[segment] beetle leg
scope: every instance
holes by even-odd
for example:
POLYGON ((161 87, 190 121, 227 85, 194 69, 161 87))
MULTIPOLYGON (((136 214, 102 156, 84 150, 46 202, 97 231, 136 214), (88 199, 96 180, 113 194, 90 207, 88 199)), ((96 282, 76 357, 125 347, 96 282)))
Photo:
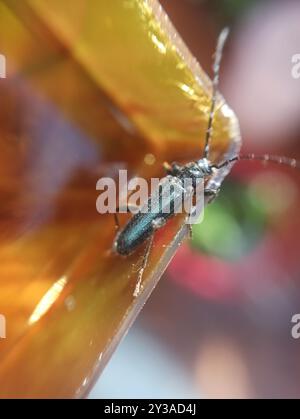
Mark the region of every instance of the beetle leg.
POLYGON ((166 219, 163 217, 160 217, 156 218, 156 219, 152 221, 152 226, 154 230, 157 230, 162 227, 166 224, 166 219))
POLYGON ((204 192, 205 196, 208 197, 208 201, 207 202, 208 204, 214 201, 218 194, 220 190, 219 188, 217 189, 205 189, 204 192))
POLYGON ((152 246, 153 245, 154 235, 155 230, 157 230, 162 227, 166 224, 166 220, 162 217, 156 218, 158 219, 153 220, 152 225, 154 231, 153 233, 148 240, 148 241, 143 258, 142 265, 139 271, 136 286, 134 292, 134 297, 137 297, 140 293, 143 275, 148 261, 152 246))
POLYGON ((133 295, 134 297, 138 297, 139 294, 141 289, 143 275, 149 258, 150 253, 153 243, 154 235, 152 234, 148 240, 148 241, 143 258, 142 266, 141 267, 139 271, 137 281, 133 295))
POLYGON ((163 166, 168 175, 171 175, 176 177, 181 171, 181 169, 179 165, 175 162, 174 162, 170 165, 169 163, 165 162, 164 161, 163 166))
POLYGON ((185 221, 188 226, 188 228, 189 238, 192 239, 192 226, 189 221, 191 215, 196 213, 196 206, 193 206, 193 200, 195 197, 195 190, 191 185, 189 188, 188 186, 187 192, 190 196, 191 200, 188 214, 185 221))
POLYGON ((114 213, 115 225, 115 229, 118 231, 120 228, 120 224, 119 219, 117 213, 117 212, 114 213))
POLYGON ((163 165, 163 167, 167 173, 171 173, 172 169, 171 165, 167 162, 164 162, 163 165))
POLYGON ((191 224, 188 224, 189 236, 189 237, 191 241, 193 236, 192 225, 191 224))

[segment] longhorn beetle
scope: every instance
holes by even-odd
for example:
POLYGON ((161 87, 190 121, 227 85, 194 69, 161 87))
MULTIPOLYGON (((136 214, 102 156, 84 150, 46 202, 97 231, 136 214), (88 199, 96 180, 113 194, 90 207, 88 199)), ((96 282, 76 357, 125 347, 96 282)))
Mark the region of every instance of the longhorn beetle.
MULTIPOLYGON (((135 251, 138 246, 147 241, 145 252, 143 258, 142 265, 139 271, 135 289, 134 296, 137 297, 141 288, 143 274, 151 251, 155 231, 163 226, 169 219, 175 215, 175 202, 180 192, 184 197, 191 193, 195 193, 197 181, 202 180, 206 181, 217 171, 239 160, 258 160, 287 165, 294 168, 299 168, 299 163, 294 159, 266 154, 261 156, 252 154, 244 155, 237 155, 234 157, 217 164, 210 161, 209 156, 212 131, 218 88, 220 67, 224 46, 229 33, 229 28, 224 28, 219 36, 216 49, 213 68, 212 97, 207 130, 206 132, 204 149, 202 157, 198 160, 190 162, 184 165, 180 165, 174 162, 170 165, 164 162, 164 167, 168 175, 161 180, 160 185, 175 185, 177 192, 170 193, 167 197, 161 193, 162 188, 158 188, 148 199, 142 208, 136 213, 132 217, 121 230, 118 219, 117 212, 122 208, 118 206, 115 216, 115 220, 118 231, 113 244, 113 250, 120 255, 128 255, 135 251), (186 179, 192 179, 192 191, 184 186, 186 179), (169 212, 164 211, 165 207, 171 208, 169 212), (149 211, 142 211, 146 208, 149 211)), ((219 186, 216 187, 204 188, 204 194, 210 203, 216 197, 219 191, 219 186)), ((129 210, 127 204, 125 209, 129 210)))

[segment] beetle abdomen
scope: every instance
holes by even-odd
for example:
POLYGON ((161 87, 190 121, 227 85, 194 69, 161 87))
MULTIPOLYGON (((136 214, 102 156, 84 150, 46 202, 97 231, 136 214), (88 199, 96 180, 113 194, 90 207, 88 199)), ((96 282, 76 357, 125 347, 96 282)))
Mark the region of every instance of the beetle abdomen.
POLYGON ((138 213, 133 215, 133 216, 118 235, 114 245, 116 252, 122 255, 127 255, 131 253, 141 244, 154 233, 157 228, 157 224, 161 225, 161 220, 166 221, 170 218, 173 217, 179 206, 182 206, 182 202, 186 192, 182 186, 182 180, 178 178, 170 176, 166 176, 160 183, 159 188, 151 195, 138 213))
POLYGON ((132 217, 121 232, 117 238, 116 243, 115 249, 119 254, 123 255, 127 255, 131 253, 153 233, 153 228, 152 221, 157 218, 157 214, 150 213, 146 214, 139 212, 132 217))

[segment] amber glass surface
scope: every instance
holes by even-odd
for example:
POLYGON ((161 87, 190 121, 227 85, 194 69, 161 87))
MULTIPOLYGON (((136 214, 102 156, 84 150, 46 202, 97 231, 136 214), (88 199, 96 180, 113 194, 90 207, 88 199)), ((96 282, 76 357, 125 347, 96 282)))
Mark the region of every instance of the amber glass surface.
MULTIPOLYGON (((112 352, 142 307, 186 233, 181 218, 175 219, 157 235, 144 278, 143 290, 137 299, 132 297, 143 248, 126 259, 110 253, 115 231, 113 215, 99 215, 96 210, 96 182, 102 175, 117 178, 119 168, 126 168, 130 176, 162 176, 161 163, 165 160, 185 160, 200 157, 207 120, 211 86, 208 79, 186 48, 157 2, 132 0, 77 0, 73 2, 58 0, 0 0, 0 51, 7 59, 7 79, 0 79, 0 313, 6 316, 7 338, 0 340, 0 397, 84 397, 108 360, 112 352)), ((238 127, 233 113, 220 96, 214 127, 212 159, 221 159, 225 153, 231 155, 239 146, 238 127)))

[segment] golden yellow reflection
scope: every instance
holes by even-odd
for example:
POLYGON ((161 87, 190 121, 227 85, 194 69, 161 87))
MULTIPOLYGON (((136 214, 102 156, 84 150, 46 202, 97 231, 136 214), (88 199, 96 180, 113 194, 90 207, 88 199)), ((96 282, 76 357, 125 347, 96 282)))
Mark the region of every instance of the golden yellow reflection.
POLYGON ((155 34, 152 34, 151 37, 152 40, 155 45, 162 54, 166 54, 166 47, 163 42, 161 42, 155 34))
POLYGON ((178 87, 190 98, 194 100, 200 99, 199 98, 199 96, 198 96, 193 88, 184 83, 177 83, 178 87))
POLYGON ((40 301, 33 312, 29 319, 28 323, 31 325, 37 322, 43 316, 44 316, 55 302, 60 295, 64 288, 67 283, 67 277, 63 276, 56 282, 53 285, 46 293, 40 301))

